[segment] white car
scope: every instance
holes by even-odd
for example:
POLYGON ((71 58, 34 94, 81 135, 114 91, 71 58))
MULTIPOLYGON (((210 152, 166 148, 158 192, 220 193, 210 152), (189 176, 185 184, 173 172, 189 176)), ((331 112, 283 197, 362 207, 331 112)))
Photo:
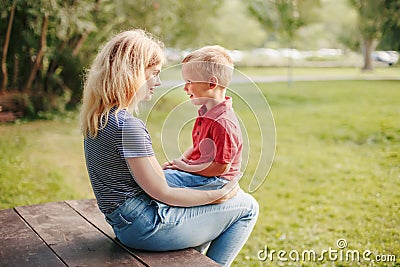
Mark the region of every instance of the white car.
POLYGON ((375 51, 373 52, 372 53, 372 57, 374 60, 386 63, 390 66, 391 66, 397 63, 399 59, 399 53, 396 51, 375 51))

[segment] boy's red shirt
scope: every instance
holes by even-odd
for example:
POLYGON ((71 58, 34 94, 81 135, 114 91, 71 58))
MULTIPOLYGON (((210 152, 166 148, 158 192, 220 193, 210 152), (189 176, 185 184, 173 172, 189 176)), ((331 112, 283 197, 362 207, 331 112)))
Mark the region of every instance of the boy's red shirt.
POLYGON ((192 132, 193 151, 188 159, 188 164, 200 164, 214 161, 221 164, 231 164, 230 169, 220 177, 230 180, 234 177, 241 174, 240 170, 242 154, 242 135, 239 123, 235 114, 232 108, 232 100, 230 97, 226 97, 225 101, 208 111, 204 105, 197 111, 199 115, 196 120, 192 132))

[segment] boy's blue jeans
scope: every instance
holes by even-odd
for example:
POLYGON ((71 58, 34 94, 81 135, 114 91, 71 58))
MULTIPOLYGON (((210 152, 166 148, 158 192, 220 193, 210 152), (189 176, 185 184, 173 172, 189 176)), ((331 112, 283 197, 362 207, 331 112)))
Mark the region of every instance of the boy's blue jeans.
POLYGON ((215 177, 206 177, 185 172, 177 170, 168 169, 163 171, 168 184, 171 187, 189 187, 193 189, 202 190, 214 190, 222 188, 225 184, 229 182, 228 180, 214 176, 215 177))
POLYGON ((144 193, 134 198, 129 199, 112 213, 106 215, 106 219, 113 228, 117 238, 124 244, 130 247, 143 250, 160 251, 177 250, 192 247, 198 247, 204 244, 211 243, 206 255, 223 266, 229 266, 235 258, 247 240, 256 222, 258 214, 258 204, 254 198, 240 189, 236 196, 221 204, 214 204, 192 207, 177 207, 169 206, 152 199, 144 193))

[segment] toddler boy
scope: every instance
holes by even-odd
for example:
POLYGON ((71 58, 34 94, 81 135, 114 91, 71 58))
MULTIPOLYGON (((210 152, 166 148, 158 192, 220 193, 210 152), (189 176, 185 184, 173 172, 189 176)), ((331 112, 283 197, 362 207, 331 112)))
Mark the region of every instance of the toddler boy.
POLYGON ((232 108, 232 98, 226 95, 226 89, 232 77, 234 65, 231 58, 224 48, 216 46, 206 46, 192 52, 183 59, 182 76, 185 82, 184 90, 189 97, 193 105, 200 106, 192 132, 192 145, 183 154, 180 158, 163 164, 164 173, 168 184, 172 187, 189 187, 203 190, 218 189, 235 177, 241 176, 242 134, 237 118, 232 108))

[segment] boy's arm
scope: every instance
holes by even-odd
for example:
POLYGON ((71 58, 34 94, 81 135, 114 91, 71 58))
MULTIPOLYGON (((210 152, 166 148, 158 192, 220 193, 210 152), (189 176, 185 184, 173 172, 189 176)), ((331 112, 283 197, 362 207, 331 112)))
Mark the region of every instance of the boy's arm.
POLYGON ((165 177, 155 156, 150 157, 146 157, 126 158, 126 160, 132 173, 135 178, 135 180, 144 191, 153 198, 172 206, 178 206, 187 207, 203 205, 213 203, 219 203, 228 199, 236 194, 238 189, 237 184, 239 180, 233 180, 221 189, 215 190, 205 190, 207 191, 185 188, 171 188, 166 181, 165 177))
POLYGON ((186 161, 180 160, 174 160, 173 162, 173 166, 177 169, 195 174, 208 177, 216 176, 220 176, 226 172, 228 169, 229 171, 230 164, 221 164, 213 161, 213 162, 194 165, 190 165, 185 162, 186 161))
POLYGON ((193 150, 193 146, 191 146, 187 148, 184 152, 181 157, 181 159, 187 160, 190 156, 193 150))
MULTIPOLYGON (((178 160, 187 160, 190 156, 193 150, 193 146, 191 146, 186 149, 178 160)), ((162 169, 176 169, 174 165, 173 161, 167 161, 162 164, 162 169)))

